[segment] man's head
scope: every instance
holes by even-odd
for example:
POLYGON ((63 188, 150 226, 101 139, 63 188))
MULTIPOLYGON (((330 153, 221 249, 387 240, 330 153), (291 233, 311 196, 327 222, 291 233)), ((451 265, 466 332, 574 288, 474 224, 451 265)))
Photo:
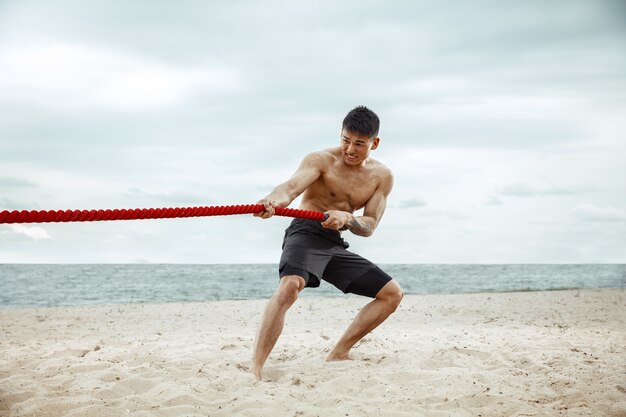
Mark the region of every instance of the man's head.
POLYGON ((371 110, 364 106, 358 106, 350 111, 343 120, 342 130, 345 130, 363 137, 373 138, 377 137, 379 129, 380 123, 378 116, 371 110))
POLYGON ((343 122, 341 134, 341 146, 343 153, 344 162, 352 166, 360 166, 368 159, 371 150, 377 149, 380 139, 378 138, 379 122, 379 117, 372 111, 364 106, 358 106, 348 113, 343 122))

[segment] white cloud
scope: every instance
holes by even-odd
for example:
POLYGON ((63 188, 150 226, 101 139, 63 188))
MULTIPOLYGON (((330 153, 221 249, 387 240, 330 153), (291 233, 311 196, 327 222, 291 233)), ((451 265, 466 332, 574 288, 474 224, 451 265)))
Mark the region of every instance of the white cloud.
POLYGON ((505 195, 519 197, 557 196, 564 195, 572 195, 589 192, 595 190, 592 186, 585 184, 559 185, 552 184, 548 185, 534 184, 519 182, 517 182, 496 188, 496 192, 500 195, 505 195))
POLYGON ((413 197, 415 198, 411 198, 404 200, 400 201, 399 206, 399 208, 413 208, 422 207, 427 205, 427 203, 424 199, 417 197, 413 197))
POLYGON ((0 177, 0 187, 13 187, 17 188, 26 187, 35 187, 38 185, 28 180, 22 178, 6 177, 0 177))
POLYGON ((5 97, 46 106, 65 106, 76 107, 91 106, 117 110, 137 110, 173 106, 181 104, 199 92, 216 93, 239 89, 240 77, 234 69, 219 65, 208 67, 188 67, 161 62, 119 49, 109 49, 87 44, 49 42, 36 45, 13 45, 0 49, 0 87, 5 97))
POLYGON ((573 209, 573 213, 581 220, 585 221, 600 222, 621 222, 626 221, 626 212, 625 210, 612 207, 599 207, 588 204, 581 204, 573 209))
POLYGON ((131 199, 137 200, 140 199, 144 201, 148 201, 163 204, 188 205, 201 205, 206 202, 206 201, 200 193, 193 194, 178 190, 171 193, 150 193, 136 187, 130 187, 123 194, 131 199))
POLYGON ((11 224, 7 226, 13 233, 18 234, 24 235, 30 238, 35 241, 47 239, 53 239, 46 230, 41 227, 37 226, 26 226, 19 224, 11 224))
POLYGON ((499 206, 503 204, 501 200, 495 196, 491 195, 488 199, 486 203, 487 206, 499 206))

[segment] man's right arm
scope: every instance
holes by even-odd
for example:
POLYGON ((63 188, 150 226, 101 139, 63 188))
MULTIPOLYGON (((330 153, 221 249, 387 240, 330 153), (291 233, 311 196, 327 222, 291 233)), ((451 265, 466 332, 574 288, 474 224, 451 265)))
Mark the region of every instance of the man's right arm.
POLYGON ((316 152, 308 155, 304 158, 299 167, 289 180, 275 187, 269 195, 257 202, 264 205, 266 209, 262 212, 254 215, 258 217, 268 218, 274 215, 274 207, 286 207, 296 198, 301 194, 314 182, 319 178, 322 173, 324 162, 324 155, 320 152, 316 152))

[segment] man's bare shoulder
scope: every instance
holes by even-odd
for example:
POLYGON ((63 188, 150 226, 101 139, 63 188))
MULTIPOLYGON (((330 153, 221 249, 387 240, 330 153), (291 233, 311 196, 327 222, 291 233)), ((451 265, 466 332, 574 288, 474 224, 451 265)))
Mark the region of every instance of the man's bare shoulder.
POLYGON ((370 168, 376 172, 379 175, 384 178, 392 178, 393 174, 391 170, 385 165, 381 162, 370 157, 368 161, 370 165, 370 168))
POLYGON ((393 187, 394 179, 392 171, 385 165, 379 161, 370 158, 371 168, 374 178, 376 178, 378 183, 377 188, 381 190, 386 194, 390 193, 393 187))
POLYGON ((326 167, 333 162, 338 158, 340 154, 337 148, 330 148, 322 150, 313 152, 306 155, 303 160, 303 163, 310 164, 319 167, 326 167))

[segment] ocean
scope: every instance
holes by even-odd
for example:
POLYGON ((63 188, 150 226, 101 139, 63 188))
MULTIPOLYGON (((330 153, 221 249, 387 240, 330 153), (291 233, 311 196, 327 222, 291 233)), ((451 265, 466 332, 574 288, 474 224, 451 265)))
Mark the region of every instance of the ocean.
MULTIPOLYGON (((187 302, 223 300, 261 299, 270 297, 278 282, 277 266, 273 264, 20 264, 0 264, 0 308, 17 308, 106 304, 187 302)), ((552 290, 581 288, 626 288, 626 264, 541 265, 535 264, 472 265, 446 264, 382 264, 378 265, 396 279, 407 294, 429 294, 552 290)), ((319 288, 307 288, 302 292, 301 297, 342 296, 341 292, 325 281, 319 288)))

